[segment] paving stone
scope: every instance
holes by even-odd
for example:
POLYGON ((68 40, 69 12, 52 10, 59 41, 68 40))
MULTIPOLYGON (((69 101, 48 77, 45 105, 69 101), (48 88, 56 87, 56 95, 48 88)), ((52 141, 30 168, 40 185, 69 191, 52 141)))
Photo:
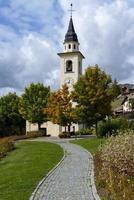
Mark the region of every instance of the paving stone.
POLYGON ((92 192, 90 176, 91 166, 89 155, 86 151, 77 145, 72 144, 67 142, 60 142, 59 145, 64 149, 66 153, 66 157, 65 158, 56 170, 49 176, 48 176, 38 189, 34 196, 35 197, 31 200, 94 200, 94 198, 92 192))

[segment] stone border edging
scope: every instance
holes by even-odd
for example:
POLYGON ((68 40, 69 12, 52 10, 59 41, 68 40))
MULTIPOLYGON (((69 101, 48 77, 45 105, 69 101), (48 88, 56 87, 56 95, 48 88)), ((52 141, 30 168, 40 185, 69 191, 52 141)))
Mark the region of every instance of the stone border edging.
POLYGON ((83 149, 84 151, 88 153, 90 157, 89 158, 91 162, 90 161, 91 165, 91 174, 90 172, 91 178, 91 184, 92 192, 94 199, 95 200, 101 200, 98 194, 95 183, 94 178, 94 163, 92 154, 83 147, 77 144, 73 143, 70 143, 76 145, 83 149))
POLYGON ((42 185, 47 178, 52 175, 59 166, 64 160, 66 156, 66 152, 65 151, 61 146, 62 145, 55 143, 58 145, 63 149, 64 154, 62 158, 56 166, 49 172, 48 173, 39 183, 34 191, 31 196, 29 200, 34 200, 36 194, 38 194, 38 190, 42 185))

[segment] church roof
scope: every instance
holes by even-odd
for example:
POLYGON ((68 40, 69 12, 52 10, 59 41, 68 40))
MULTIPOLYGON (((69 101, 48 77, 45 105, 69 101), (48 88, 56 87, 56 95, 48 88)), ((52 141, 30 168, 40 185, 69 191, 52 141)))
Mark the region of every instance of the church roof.
POLYGON ((71 16, 70 20, 68 30, 65 36, 65 38, 64 42, 78 42, 77 33, 76 35, 75 31, 73 23, 73 20, 71 16))

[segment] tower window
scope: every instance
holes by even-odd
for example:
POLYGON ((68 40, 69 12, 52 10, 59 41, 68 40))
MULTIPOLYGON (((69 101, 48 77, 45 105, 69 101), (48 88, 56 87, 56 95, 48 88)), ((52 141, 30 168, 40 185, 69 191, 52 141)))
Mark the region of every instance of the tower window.
POLYGON ((74 43, 74 49, 76 49, 76 45, 74 43))
POLYGON ((73 68, 73 65, 71 60, 68 60, 66 63, 66 72, 72 72, 73 68))
POLYGON ((69 44, 68 48, 71 49, 71 44, 69 44))

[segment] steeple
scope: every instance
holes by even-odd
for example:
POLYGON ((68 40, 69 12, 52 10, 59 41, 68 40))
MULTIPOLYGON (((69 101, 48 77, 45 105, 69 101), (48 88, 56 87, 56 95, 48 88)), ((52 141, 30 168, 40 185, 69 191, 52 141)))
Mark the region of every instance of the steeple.
POLYGON ((68 29, 67 34, 66 32, 64 43, 69 42, 78 42, 78 38, 74 28, 72 16, 71 16, 68 29))

